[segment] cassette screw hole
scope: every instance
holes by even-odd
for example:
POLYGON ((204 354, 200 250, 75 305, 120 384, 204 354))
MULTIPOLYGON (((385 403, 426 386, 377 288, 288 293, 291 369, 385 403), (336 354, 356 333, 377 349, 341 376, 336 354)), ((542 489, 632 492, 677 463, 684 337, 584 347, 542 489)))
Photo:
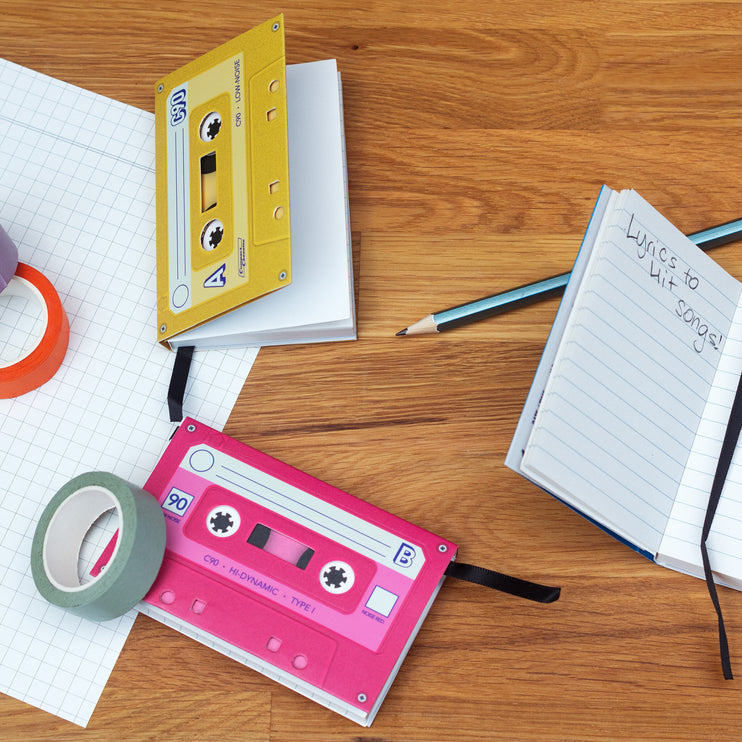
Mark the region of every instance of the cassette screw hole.
POLYGON ((163 333, 165 332, 167 328, 166 324, 162 324, 160 328, 160 332, 163 333))
POLYGON ((273 24, 272 29, 274 32, 279 30, 280 26, 281 25, 277 22, 273 24))
POLYGON ((193 433, 191 432, 195 432, 196 428, 195 425, 191 424, 190 423, 187 427, 187 431, 193 433))
POLYGON ((279 275, 279 280, 282 281, 286 280, 287 276, 287 272, 286 271, 282 271, 279 275))
POLYGON ((162 93, 164 89, 164 86, 161 84, 159 84, 157 89, 158 93, 162 93))
POLYGON ((447 552, 448 549, 446 545, 445 544, 441 544, 438 548, 439 552, 443 553, 447 552))
POLYGON ((357 699, 359 703, 365 703, 367 700, 367 695, 364 693, 360 693, 357 695, 357 699))

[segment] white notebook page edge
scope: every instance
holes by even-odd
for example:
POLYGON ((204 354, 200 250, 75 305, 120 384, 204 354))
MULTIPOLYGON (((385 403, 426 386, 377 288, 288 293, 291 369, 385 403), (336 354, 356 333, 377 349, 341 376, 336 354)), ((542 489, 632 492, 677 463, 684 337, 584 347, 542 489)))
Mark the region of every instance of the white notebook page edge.
MULTIPOLYGON (((729 416, 742 370, 742 304, 737 310, 698 430, 658 554, 657 562, 703 579, 704 573, 700 548, 700 540, 713 481, 729 416)), ((712 572, 717 583, 742 588, 742 449, 737 445, 714 518, 707 545, 712 572)))
POLYGON ((521 464, 525 450, 544 391, 580 285, 585 274, 589 256, 593 250, 603 217, 613 192, 609 187, 603 186, 596 201, 567 284, 544 348, 506 456, 505 464, 514 471, 529 479, 528 474, 522 470, 521 464))

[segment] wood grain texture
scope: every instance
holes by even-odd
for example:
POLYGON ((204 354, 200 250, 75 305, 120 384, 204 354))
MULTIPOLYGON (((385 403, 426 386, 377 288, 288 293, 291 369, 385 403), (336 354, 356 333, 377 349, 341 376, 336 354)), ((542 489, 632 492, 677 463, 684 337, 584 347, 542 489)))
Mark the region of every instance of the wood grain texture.
MULTIPOLYGON (((0 739, 119 741, 380 742, 738 740, 742 726, 742 682, 721 679, 714 614, 702 582, 652 565, 505 468, 502 463, 558 304, 552 300, 439 336, 398 338, 393 333, 430 312, 570 269, 601 183, 635 189, 687 233, 740 217, 742 5, 738 0, 484 1, 468 4, 430 0, 416 8, 398 0, 286 0, 280 8, 266 2, 131 0, 113 3, 41 0, 26 4, 1 0, 2 57, 152 112, 154 81, 191 59, 281 11, 286 15, 289 63, 336 57, 343 79, 359 335, 355 343, 261 349, 225 432, 460 544, 460 559, 564 588, 560 602, 544 607, 450 580, 444 587, 372 728, 364 729, 140 615, 86 731, 6 697, 0 697, 0 739)), ((721 590, 734 665, 742 675, 742 595, 721 590)), ((742 278, 742 245, 730 245, 712 253, 733 274, 742 278)))

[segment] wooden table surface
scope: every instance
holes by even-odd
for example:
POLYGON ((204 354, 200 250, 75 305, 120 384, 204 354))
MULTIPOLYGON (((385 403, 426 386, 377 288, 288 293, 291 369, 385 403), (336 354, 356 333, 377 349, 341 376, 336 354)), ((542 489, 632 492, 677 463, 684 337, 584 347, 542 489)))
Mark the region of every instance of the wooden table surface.
MULTIPOLYGON (((742 738, 742 680, 722 680, 714 614, 704 583, 657 566, 621 545, 503 466, 505 454, 557 307, 556 299, 435 337, 394 337, 396 332, 429 312, 570 269, 601 184, 636 189, 686 233, 741 217, 742 2, 681 0, 429 1, 418 4, 393 0, 287 0, 280 6, 264 2, 129 0, 105 4, 92 0, 0 1, 1 57, 152 112, 155 79, 279 12, 285 12, 288 63, 336 58, 342 71, 358 320, 357 342, 262 349, 225 429, 226 433, 457 543, 460 559, 563 588, 559 602, 544 606, 450 580, 444 586, 373 726, 367 730, 145 617, 140 615, 86 731, 5 696, 0 697, 1 740, 307 741, 628 740, 737 740, 742 738)), ((723 588, 721 595, 735 665, 742 678, 742 595, 723 588)), ((718 249, 713 255, 742 279, 742 243, 718 249)))

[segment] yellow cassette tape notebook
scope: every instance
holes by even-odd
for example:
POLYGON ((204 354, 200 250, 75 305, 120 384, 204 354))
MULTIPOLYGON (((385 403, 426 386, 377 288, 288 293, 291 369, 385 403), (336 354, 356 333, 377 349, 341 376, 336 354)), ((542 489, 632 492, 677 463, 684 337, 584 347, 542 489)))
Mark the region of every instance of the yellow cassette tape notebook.
POLYGON ((175 336, 291 283, 291 245, 285 52, 283 16, 279 16, 243 34, 161 79, 155 88, 157 198, 157 294, 158 340, 168 345, 175 336))

